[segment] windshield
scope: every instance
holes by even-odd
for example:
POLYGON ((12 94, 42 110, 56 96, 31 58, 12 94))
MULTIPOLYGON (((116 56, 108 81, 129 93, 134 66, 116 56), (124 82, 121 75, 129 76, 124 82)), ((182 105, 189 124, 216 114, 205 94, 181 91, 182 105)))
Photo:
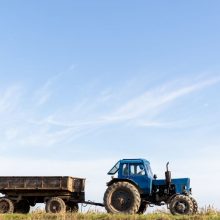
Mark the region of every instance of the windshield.
POLYGON ((108 173, 108 175, 114 175, 119 169, 120 161, 118 161, 108 173))
POLYGON ((153 177, 153 174, 150 166, 148 165, 146 166, 147 170, 148 176, 153 177))

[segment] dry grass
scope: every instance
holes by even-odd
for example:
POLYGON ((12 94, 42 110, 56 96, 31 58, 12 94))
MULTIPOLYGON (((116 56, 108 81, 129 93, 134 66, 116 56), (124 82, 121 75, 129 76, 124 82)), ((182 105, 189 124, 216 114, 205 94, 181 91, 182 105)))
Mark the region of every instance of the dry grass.
POLYGON ((25 215, 19 214, 4 214, 0 215, 0 220, 175 220, 173 219, 182 220, 205 220, 209 219, 216 220, 220 219, 220 212, 212 207, 208 206, 200 210, 198 214, 189 216, 188 215, 184 216, 174 216, 168 213, 164 212, 157 212, 149 214, 139 215, 111 215, 106 213, 96 212, 80 213, 76 213, 70 214, 72 213, 62 214, 46 214, 48 213, 38 211, 30 214, 25 215))

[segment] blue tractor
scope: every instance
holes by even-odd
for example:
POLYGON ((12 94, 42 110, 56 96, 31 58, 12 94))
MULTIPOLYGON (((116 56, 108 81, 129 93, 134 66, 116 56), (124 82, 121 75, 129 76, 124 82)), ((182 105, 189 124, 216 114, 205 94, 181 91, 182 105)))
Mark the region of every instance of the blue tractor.
POLYGON ((104 195, 104 205, 108 213, 120 213, 133 214, 137 213, 141 214, 145 212, 148 205, 165 205, 166 203, 172 214, 194 214, 198 211, 198 206, 196 200, 191 196, 190 179, 188 178, 171 179, 171 173, 168 169, 168 162, 166 166, 165 179, 157 179, 157 176, 152 173, 149 161, 142 159, 124 159, 117 162, 114 166, 107 174, 112 175, 111 181, 107 183, 107 187, 106 191, 104 195), (117 173, 117 177, 113 176, 117 173))

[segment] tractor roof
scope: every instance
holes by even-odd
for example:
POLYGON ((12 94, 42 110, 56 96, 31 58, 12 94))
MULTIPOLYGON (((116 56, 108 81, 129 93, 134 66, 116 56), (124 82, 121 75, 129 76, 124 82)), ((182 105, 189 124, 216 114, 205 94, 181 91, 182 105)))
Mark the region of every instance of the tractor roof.
POLYGON ((149 161, 145 159, 139 158, 135 158, 137 159, 124 159, 120 160, 120 163, 133 163, 131 162, 140 163, 144 163, 149 164, 149 161))

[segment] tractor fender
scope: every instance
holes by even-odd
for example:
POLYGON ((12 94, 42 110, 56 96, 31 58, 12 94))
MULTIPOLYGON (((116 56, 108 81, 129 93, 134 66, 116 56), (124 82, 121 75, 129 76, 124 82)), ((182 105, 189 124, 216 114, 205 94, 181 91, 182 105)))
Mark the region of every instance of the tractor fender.
POLYGON ((138 185, 133 181, 129 179, 124 179, 117 178, 113 179, 111 181, 107 182, 107 185, 108 187, 115 183, 120 182, 127 182, 135 186, 138 190, 141 195, 142 193, 142 191, 138 185))
POLYGON ((166 203, 169 205, 169 204, 174 197, 181 194, 178 193, 176 194, 174 194, 167 199, 166 203))

